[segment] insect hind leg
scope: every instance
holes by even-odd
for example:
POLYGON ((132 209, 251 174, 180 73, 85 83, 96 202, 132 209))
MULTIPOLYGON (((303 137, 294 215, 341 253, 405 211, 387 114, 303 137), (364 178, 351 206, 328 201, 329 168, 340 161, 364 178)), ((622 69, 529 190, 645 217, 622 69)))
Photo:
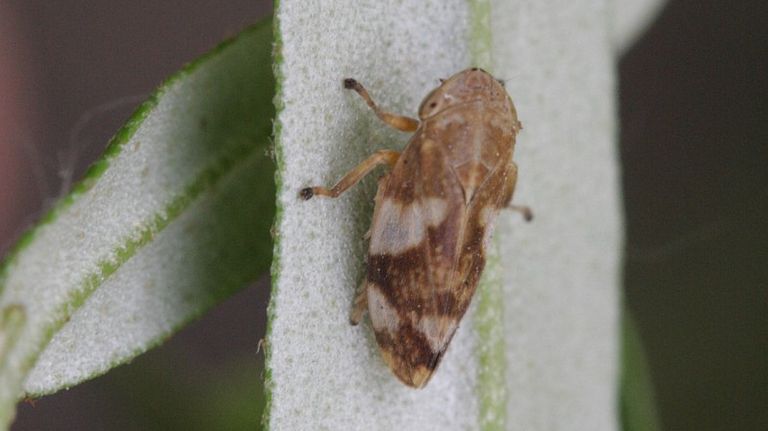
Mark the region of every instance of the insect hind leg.
POLYGON ((367 283, 365 279, 357 290, 351 311, 349 319, 351 325, 355 326, 359 324, 368 308, 367 283))
POLYGON ((513 161, 510 165, 506 181, 507 181, 505 189, 502 207, 518 212, 522 214, 526 222, 530 222, 533 218, 533 213, 530 207, 526 206, 518 205, 511 203, 517 180, 517 166, 513 161))
POLYGON ((522 214, 525 221, 529 222, 533 220, 533 213, 530 207, 520 205, 508 204, 506 208, 511 210, 516 211, 522 214))

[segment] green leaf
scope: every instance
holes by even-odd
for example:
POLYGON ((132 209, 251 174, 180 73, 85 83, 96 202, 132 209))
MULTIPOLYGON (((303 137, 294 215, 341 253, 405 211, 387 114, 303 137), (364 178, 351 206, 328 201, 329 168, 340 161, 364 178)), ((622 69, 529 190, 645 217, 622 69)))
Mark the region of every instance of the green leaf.
POLYGON ((659 418, 656 408, 654 393, 650 372, 642 342, 636 323, 629 311, 625 311, 622 329, 622 370, 620 394, 620 411, 623 431, 657 431, 661 429, 659 418))
POLYGON ((161 342, 182 325, 243 286, 269 267, 271 252, 270 228, 274 213, 274 169, 267 152, 272 127, 274 83, 271 70, 271 21, 265 21, 212 51, 167 80, 114 137, 102 159, 95 163, 70 195, 63 199, 40 223, 23 238, 3 265, 0 285, 0 428, 11 422, 18 397, 47 394, 102 373, 161 342))
POLYGON ((362 429, 568 429, 615 430, 618 423, 616 392, 619 372, 622 226, 615 126, 615 51, 609 42, 613 10, 600 1, 584 0, 569 3, 441 0, 364 2, 348 0, 320 4, 285 0, 276 4, 277 87, 276 149, 278 164, 278 218, 268 336, 268 425, 275 428, 362 429), (376 149, 402 149, 410 136, 384 127, 355 94, 343 90, 340 80, 351 76, 364 84, 373 98, 386 110, 413 116, 423 97, 442 79, 475 64, 504 79, 524 127, 517 140, 516 158, 520 171, 515 201, 533 207, 537 219, 527 226, 516 213, 505 212, 500 215, 495 236, 498 253, 490 259, 482 287, 428 387, 417 391, 403 386, 382 363, 369 323, 349 327, 348 316, 354 293, 364 274, 365 234, 369 226, 377 174, 337 199, 298 200, 298 191, 309 185, 331 185, 376 149))

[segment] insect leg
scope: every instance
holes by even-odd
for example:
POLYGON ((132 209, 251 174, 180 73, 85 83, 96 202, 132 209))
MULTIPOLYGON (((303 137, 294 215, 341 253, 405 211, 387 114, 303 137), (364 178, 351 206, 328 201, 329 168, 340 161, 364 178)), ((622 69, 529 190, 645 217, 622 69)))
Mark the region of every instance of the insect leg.
POLYGON ((369 95, 366 89, 358 82, 352 78, 348 78, 343 81, 345 89, 352 89, 358 93, 374 111, 377 116, 384 122, 390 126, 402 131, 415 131, 419 125, 419 121, 409 117, 397 115, 381 110, 375 103, 369 95))
POLYGON ((300 192, 300 197, 306 201, 316 195, 325 196, 333 198, 337 197, 361 180, 367 174, 380 164, 386 164, 392 167, 397 161, 400 155, 400 152, 389 150, 378 150, 348 173, 335 185, 329 189, 319 186, 303 188, 300 192))
POLYGON ((509 204, 506 208, 519 212, 523 215, 524 219, 526 222, 530 222, 533 218, 533 214, 531 209, 527 206, 525 206, 509 204))
POLYGON ((364 280, 358 290, 355 297, 350 315, 350 324, 355 325, 359 324, 368 308, 367 284, 367 280, 364 280))
POLYGON ((533 218, 532 210, 527 206, 516 205, 511 203, 517 179, 517 165, 513 162, 511 162, 507 175, 507 183, 505 188, 504 207, 521 213, 526 221, 531 221, 533 218))

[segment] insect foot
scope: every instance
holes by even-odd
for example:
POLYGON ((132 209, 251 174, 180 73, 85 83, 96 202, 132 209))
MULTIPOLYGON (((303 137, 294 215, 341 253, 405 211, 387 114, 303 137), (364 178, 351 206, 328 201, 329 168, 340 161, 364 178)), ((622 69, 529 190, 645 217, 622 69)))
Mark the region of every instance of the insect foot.
POLYGON ((307 200, 311 199, 314 195, 313 188, 311 187, 307 187, 303 189, 302 189, 299 194, 300 198, 306 201, 307 200))
POLYGON ((352 89, 359 85, 355 79, 351 78, 347 78, 343 80, 343 84, 345 89, 352 89))
POLYGON ((508 208, 514 211, 520 212, 522 214, 525 221, 528 222, 532 221, 534 216, 532 211, 530 207, 526 206, 513 205, 509 204, 508 208))

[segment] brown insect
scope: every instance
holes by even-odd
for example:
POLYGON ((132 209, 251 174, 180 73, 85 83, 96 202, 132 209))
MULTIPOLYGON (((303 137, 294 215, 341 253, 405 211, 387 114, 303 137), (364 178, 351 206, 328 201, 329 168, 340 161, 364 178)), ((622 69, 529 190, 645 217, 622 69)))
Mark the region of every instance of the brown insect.
POLYGON ((532 217, 529 208, 510 205, 517 178, 517 168, 512 159, 516 136, 521 128, 513 103, 501 83, 482 69, 471 67, 444 81, 424 99, 419 109, 419 120, 379 110, 362 85, 353 79, 344 79, 344 87, 356 91, 385 123, 402 131, 415 132, 404 151, 379 150, 346 175, 333 188, 314 187, 302 189, 299 195, 305 200, 317 195, 336 198, 379 165, 385 163, 393 170, 379 179, 372 224, 369 231, 370 245, 367 261, 367 275, 355 299, 350 319, 352 324, 358 324, 367 308, 383 359, 402 382, 416 388, 424 387, 436 369, 470 303, 485 264, 485 248, 490 236, 494 219, 501 208, 509 207, 522 211, 527 221, 532 217))

